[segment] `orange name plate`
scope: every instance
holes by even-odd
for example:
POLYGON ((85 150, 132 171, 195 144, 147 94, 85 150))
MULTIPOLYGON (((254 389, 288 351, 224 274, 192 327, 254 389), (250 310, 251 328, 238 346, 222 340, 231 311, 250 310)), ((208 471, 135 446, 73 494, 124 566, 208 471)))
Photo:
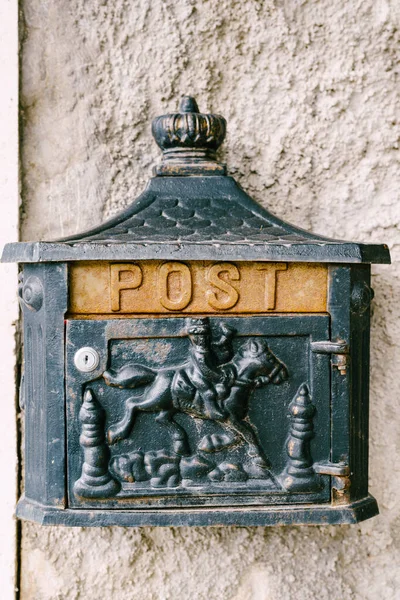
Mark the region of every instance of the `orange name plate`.
POLYGON ((327 267, 319 264, 270 262, 220 262, 198 261, 188 262, 166 261, 138 261, 130 263, 89 262, 85 263, 75 263, 70 266, 70 314, 83 315, 122 315, 161 313, 219 313, 326 312, 327 286, 327 267))

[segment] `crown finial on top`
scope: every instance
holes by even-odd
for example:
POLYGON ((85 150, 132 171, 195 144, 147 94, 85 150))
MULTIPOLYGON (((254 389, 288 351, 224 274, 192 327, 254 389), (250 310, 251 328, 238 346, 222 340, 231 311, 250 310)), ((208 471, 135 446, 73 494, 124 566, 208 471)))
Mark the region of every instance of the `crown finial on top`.
POLYGON ((152 132, 156 142, 163 152, 163 163, 155 168, 155 174, 163 176, 206 175, 226 175, 226 166, 216 161, 216 151, 223 142, 226 132, 226 120, 220 115, 200 113, 196 100, 191 96, 183 96, 180 103, 179 112, 156 117, 152 124, 152 132))

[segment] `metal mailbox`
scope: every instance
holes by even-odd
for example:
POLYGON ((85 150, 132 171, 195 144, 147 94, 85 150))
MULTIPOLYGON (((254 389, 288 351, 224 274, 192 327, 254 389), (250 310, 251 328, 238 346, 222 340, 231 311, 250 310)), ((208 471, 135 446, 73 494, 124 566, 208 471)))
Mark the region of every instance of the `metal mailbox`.
POLYGON ((85 526, 124 525, 250 525, 352 523, 377 515, 377 502, 368 493, 368 397, 370 306, 370 263, 389 263, 388 247, 331 240, 293 227, 269 213, 246 194, 216 159, 216 151, 225 137, 226 123, 222 116, 200 113, 193 97, 183 97, 179 112, 154 119, 153 134, 164 155, 144 193, 113 220, 84 234, 59 241, 7 244, 2 260, 22 263, 19 291, 24 320, 24 375, 22 386, 25 415, 25 493, 17 505, 17 516, 42 523, 85 526))

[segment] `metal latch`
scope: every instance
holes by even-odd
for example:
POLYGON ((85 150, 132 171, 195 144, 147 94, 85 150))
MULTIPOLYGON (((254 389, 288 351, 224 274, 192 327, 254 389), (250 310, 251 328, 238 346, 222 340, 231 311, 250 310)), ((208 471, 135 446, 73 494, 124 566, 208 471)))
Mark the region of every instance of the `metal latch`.
POLYGON ((347 366, 349 363, 349 347, 347 343, 343 341, 338 342, 334 342, 327 340, 329 341, 319 341, 311 342, 310 346, 312 352, 324 354, 332 354, 332 365, 338 368, 339 372, 343 375, 345 375, 347 366))

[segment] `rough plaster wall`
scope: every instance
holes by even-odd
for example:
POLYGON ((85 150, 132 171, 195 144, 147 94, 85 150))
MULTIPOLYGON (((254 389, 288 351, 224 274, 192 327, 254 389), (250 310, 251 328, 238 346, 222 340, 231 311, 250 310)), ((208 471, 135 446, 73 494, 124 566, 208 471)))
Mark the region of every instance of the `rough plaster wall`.
POLYGON ((195 93, 201 108, 221 112, 228 120, 229 132, 223 155, 231 172, 254 197, 277 214, 297 224, 334 237, 389 243, 395 263, 392 267, 374 267, 375 300, 372 337, 371 490, 380 502, 381 516, 358 526, 318 528, 96 529, 41 528, 28 523, 23 526, 22 553, 22 600, 94 600, 100 597, 148 600, 310 600, 391 600, 399 597, 400 489, 398 404, 400 361, 399 183, 400 171, 398 150, 400 105, 397 87, 400 10, 398 0, 255 1, 215 0, 115 0, 88 2, 84 0, 23 0, 23 15, 25 22, 22 62, 23 147, 23 239, 49 239, 90 227, 128 204, 142 189, 159 154, 148 129, 152 117, 176 106, 181 93, 195 93))

